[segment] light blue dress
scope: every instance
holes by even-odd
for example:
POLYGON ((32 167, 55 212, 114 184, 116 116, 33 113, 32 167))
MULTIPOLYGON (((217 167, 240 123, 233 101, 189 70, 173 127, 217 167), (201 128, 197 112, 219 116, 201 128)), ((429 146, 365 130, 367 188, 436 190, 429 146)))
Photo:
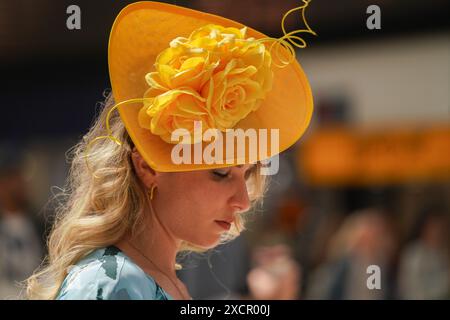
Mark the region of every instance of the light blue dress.
POLYGON ((62 284, 56 299, 59 300, 165 300, 173 300, 173 298, 160 287, 152 277, 147 274, 127 256, 115 246, 108 247, 95 250, 72 267, 62 284))

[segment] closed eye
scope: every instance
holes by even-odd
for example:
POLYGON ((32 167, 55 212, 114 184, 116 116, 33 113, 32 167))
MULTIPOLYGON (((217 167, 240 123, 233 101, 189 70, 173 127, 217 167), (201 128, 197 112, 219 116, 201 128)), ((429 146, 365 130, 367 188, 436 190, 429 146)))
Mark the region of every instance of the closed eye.
POLYGON ((229 172, 223 172, 217 171, 213 171, 213 174, 221 178, 226 178, 229 174, 229 172))
MULTIPOLYGON (((214 170, 212 173, 216 176, 221 178, 225 178, 229 176, 231 172, 231 170, 225 171, 218 170, 214 170)), ((250 168, 246 170, 248 171, 245 172, 245 180, 248 180, 255 171, 256 171, 257 167, 258 166, 254 165, 250 168)), ((239 165, 238 167, 240 167, 239 165)))

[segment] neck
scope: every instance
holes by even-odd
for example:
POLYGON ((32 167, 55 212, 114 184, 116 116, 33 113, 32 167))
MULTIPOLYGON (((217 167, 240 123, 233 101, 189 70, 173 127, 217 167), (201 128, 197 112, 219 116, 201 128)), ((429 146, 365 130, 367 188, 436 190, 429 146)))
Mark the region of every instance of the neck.
POLYGON ((145 229, 140 234, 133 237, 131 234, 126 235, 121 241, 116 244, 120 249, 130 256, 140 265, 145 269, 153 269, 176 278, 175 265, 176 259, 176 255, 181 244, 181 240, 175 238, 168 229, 164 227, 159 218, 152 212, 145 215, 146 219, 145 224, 145 229), (151 262, 147 260, 148 258, 151 262))

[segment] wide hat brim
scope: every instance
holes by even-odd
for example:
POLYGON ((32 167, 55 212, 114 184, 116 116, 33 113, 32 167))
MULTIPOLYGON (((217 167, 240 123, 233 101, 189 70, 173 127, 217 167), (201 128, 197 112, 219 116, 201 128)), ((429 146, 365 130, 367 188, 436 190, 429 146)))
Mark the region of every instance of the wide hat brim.
MULTIPOLYGON (((177 6, 156 2, 136 2, 125 7, 116 18, 110 34, 108 54, 109 71, 113 95, 116 103, 135 98, 142 98, 148 87, 144 77, 148 73, 154 70, 154 65, 157 55, 169 46, 170 41, 177 37, 187 37, 196 29, 208 24, 217 24, 227 27, 243 28, 245 25, 222 17, 177 6)), ((263 160, 285 150, 294 144, 304 133, 310 122, 313 109, 313 101, 309 82, 299 63, 295 60, 283 68, 272 65, 274 78, 272 88, 259 108, 237 123, 233 129, 240 128, 244 130, 251 129, 279 129, 279 146, 276 152, 272 152, 269 143, 267 157, 258 155, 256 160, 263 160)), ((164 172, 186 171, 217 168, 249 161, 248 149, 245 153, 245 159, 234 159, 234 163, 214 164, 199 163, 201 164, 175 164, 171 157, 173 144, 168 143, 138 124, 138 115, 143 103, 124 104, 118 108, 121 117, 130 136, 141 155, 154 170, 164 172)), ((263 34, 248 27, 247 35, 257 39, 268 37, 263 34)), ((284 58, 288 58, 287 50, 281 49, 284 58)))

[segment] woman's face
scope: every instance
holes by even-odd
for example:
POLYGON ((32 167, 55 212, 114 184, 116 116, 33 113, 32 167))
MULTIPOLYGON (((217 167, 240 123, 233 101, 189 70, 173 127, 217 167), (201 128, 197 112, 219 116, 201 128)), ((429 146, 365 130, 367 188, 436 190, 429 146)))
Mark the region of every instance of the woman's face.
POLYGON ((246 182, 256 168, 256 165, 245 165, 225 168, 187 172, 165 173, 157 173, 154 178, 157 185, 152 202, 153 207, 161 223, 177 238, 204 248, 211 248, 218 244, 221 234, 227 231, 234 219, 237 213, 249 210, 250 204, 246 182))

